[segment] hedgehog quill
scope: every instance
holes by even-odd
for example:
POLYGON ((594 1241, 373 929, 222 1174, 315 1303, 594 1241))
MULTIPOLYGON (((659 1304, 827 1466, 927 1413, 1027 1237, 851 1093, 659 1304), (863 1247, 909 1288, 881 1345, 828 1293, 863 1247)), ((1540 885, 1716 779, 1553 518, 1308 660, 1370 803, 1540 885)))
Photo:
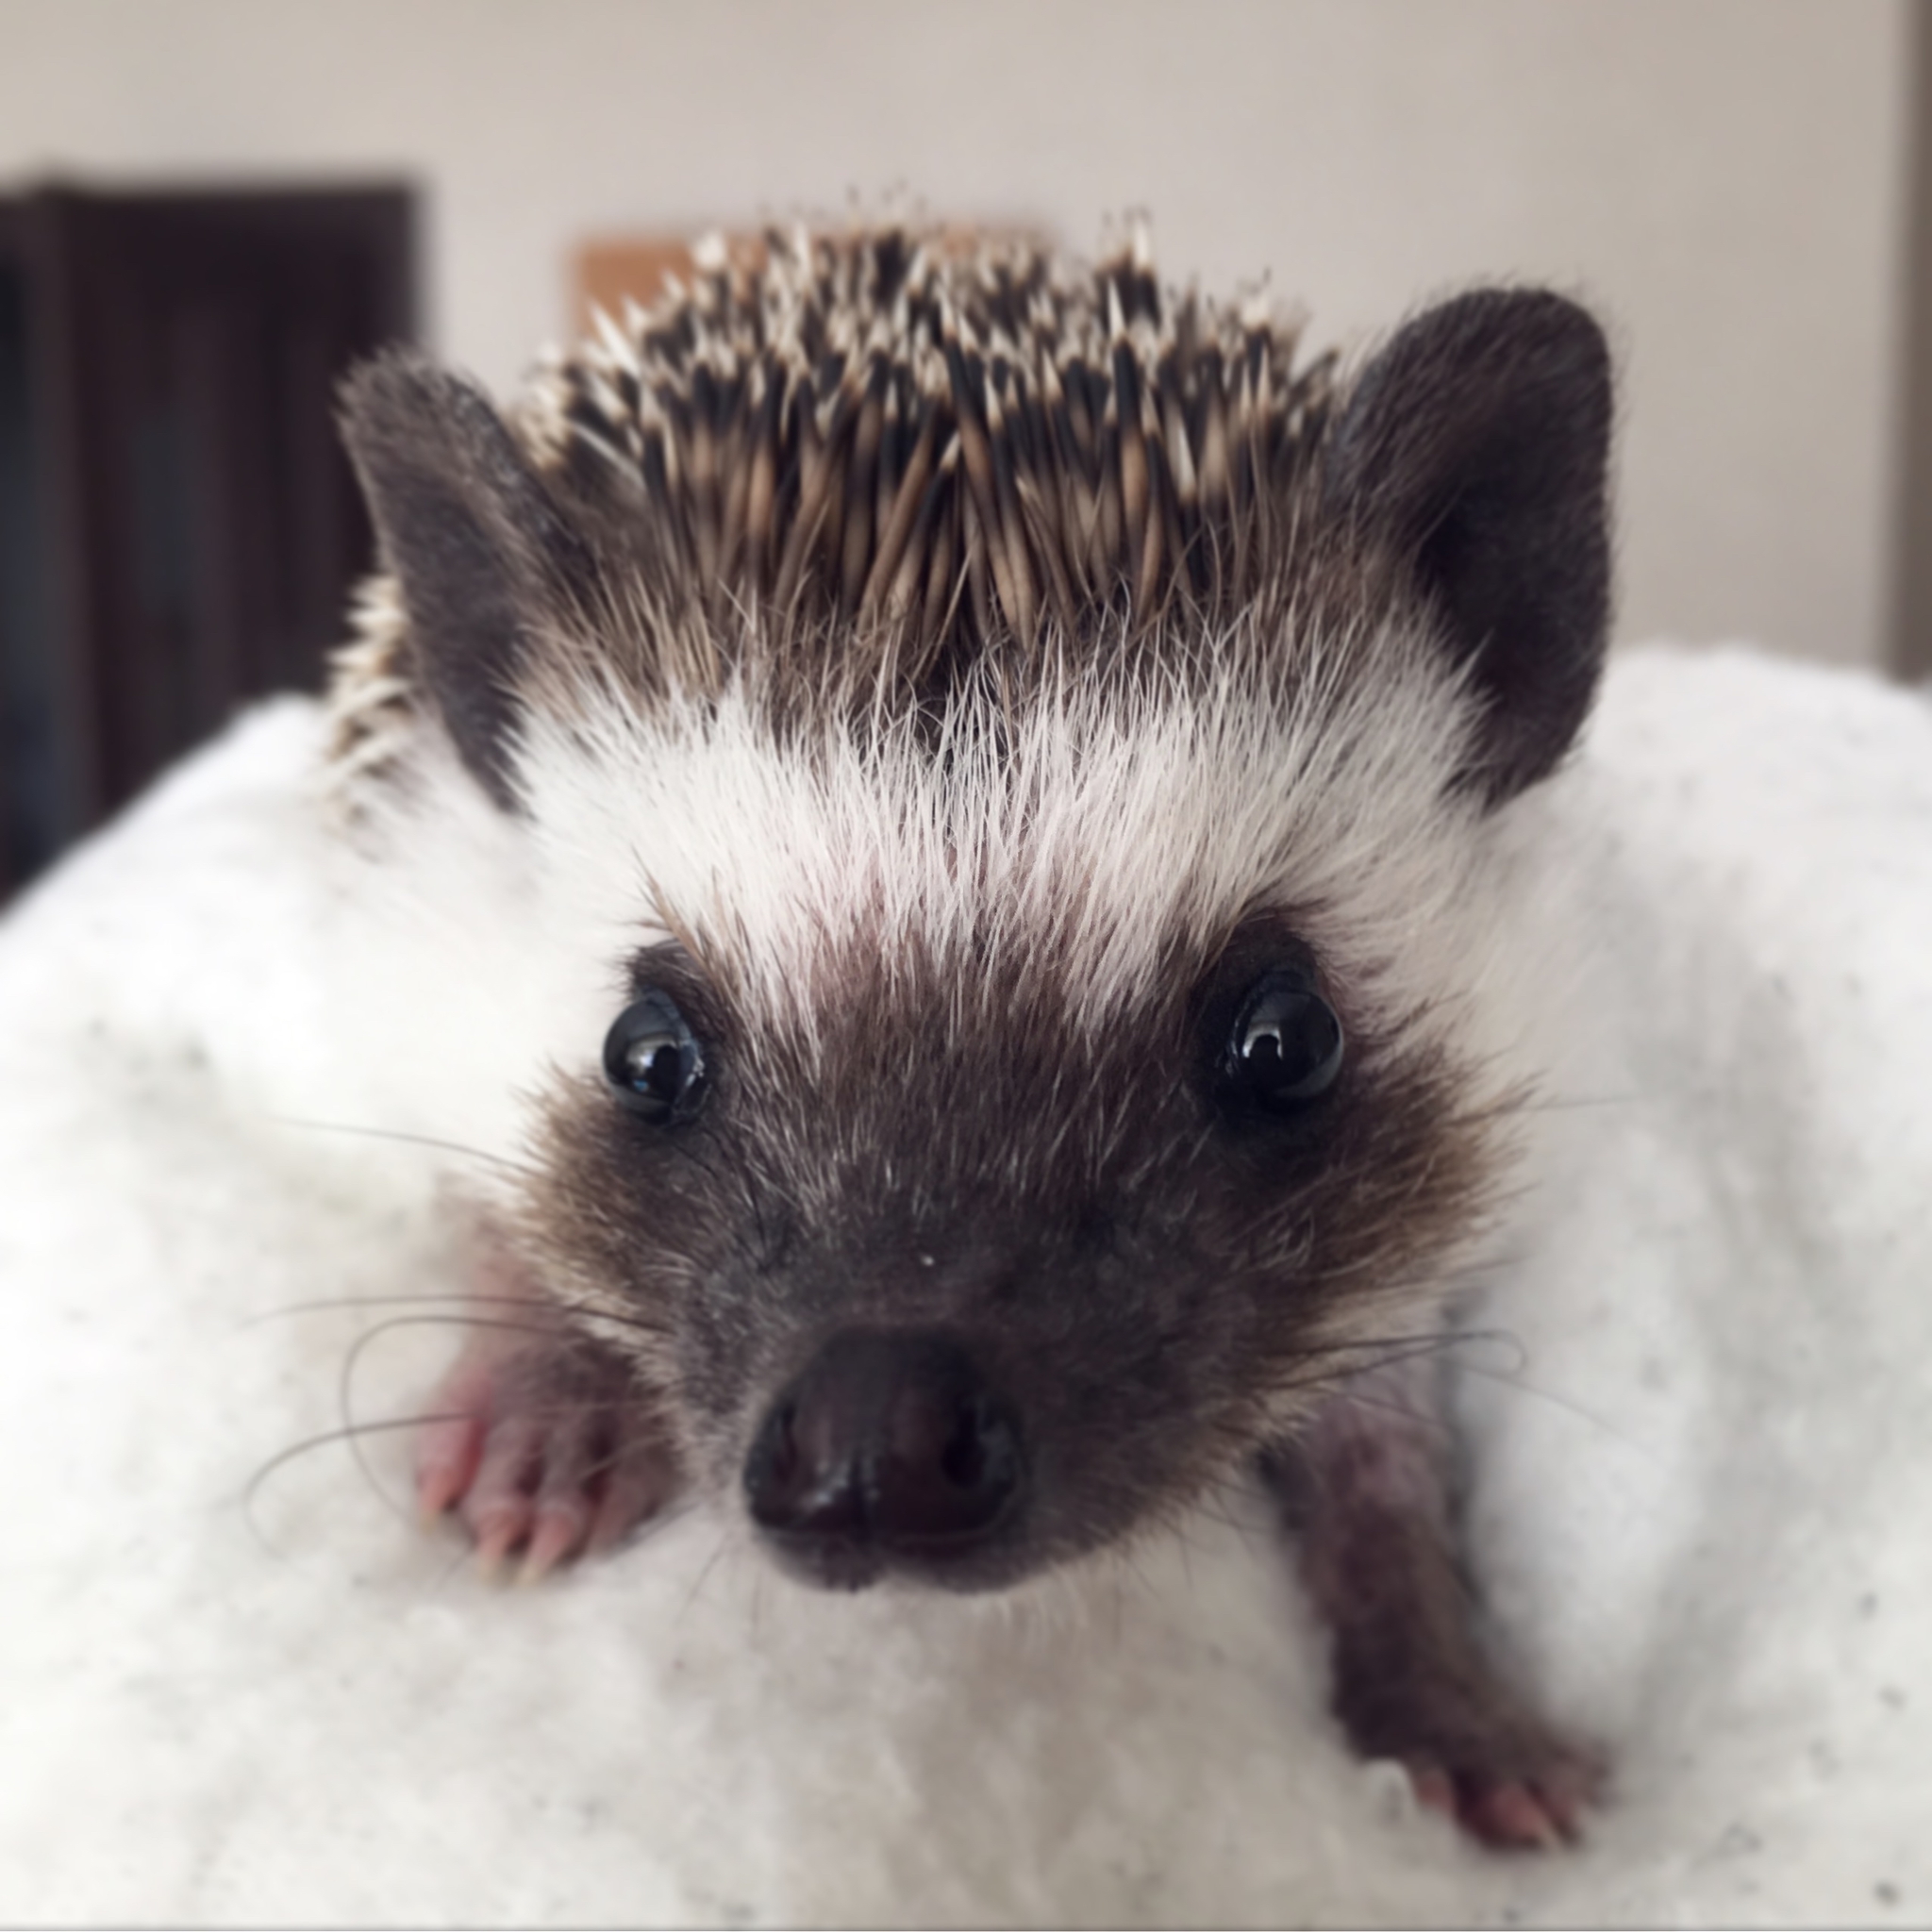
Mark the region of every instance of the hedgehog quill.
POLYGON ((995 1591, 1166 1524, 1244 1466, 1260 1473, 1332 1636, 1336 1711, 1358 1749, 1403 1761, 1422 1796, 1496 1844, 1550 1843, 1576 1829, 1593 1766, 1521 1703, 1475 1640, 1459 1574, 1432 1350, 1453 1294, 1507 1241, 1535 1066, 1512 1034, 1505 898, 1546 788, 1589 712, 1608 625, 1610 368, 1600 328, 1565 297, 1484 289, 1422 311, 1351 372, 1269 315, 1161 289, 1141 236, 1098 266, 885 230, 772 236, 756 260, 708 255, 694 279, 543 371, 508 415, 460 378, 395 354, 352 379, 344 420, 385 561, 335 690, 335 784, 358 861, 424 906, 489 905, 518 935, 531 1037, 479 1044, 475 1078, 512 1095, 526 1160, 475 1200, 477 1334, 433 1401, 417 1455, 421 1500, 532 1574, 614 1541, 683 1490, 737 1513, 779 1567, 811 1585, 995 1591))

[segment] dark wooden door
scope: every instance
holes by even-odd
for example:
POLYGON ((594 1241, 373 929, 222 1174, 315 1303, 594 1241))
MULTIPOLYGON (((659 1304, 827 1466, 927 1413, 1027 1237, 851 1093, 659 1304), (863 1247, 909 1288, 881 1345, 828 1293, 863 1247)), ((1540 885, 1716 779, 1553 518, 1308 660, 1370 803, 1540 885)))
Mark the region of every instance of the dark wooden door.
POLYGON ((328 649, 342 637, 345 595, 372 558, 372 539, 334 427, 335 390, 345 368, 384 343, 414 334, 411 200, 404 190, 109 194, 52 187, 0 206, 0 887, 17 881, 126 800, 161 768, 263 691, 319 683, 328 649))

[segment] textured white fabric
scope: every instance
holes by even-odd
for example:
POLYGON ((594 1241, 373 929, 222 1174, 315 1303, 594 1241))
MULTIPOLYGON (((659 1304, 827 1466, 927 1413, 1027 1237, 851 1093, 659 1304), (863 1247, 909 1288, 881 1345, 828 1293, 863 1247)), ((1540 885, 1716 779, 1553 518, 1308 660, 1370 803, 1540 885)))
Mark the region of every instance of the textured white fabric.
POLYGON ((1607 1746, 1615 1779, 1584 1846, 1551 1857, 1495 1858, 1407 1805, 1398 1774, 1353 1763, 1324 1714, 1322 1646, 1255 1499, 1228 1496, 1174 1539, 1004 1602, 815 1596, 785 1584, 720 1517, 691 1509, 608 1561, 530 1591, 479 1585, 451 1535, 411 1526, 402 1431, 271 1459, 342 1421, 407 1415, 454 1339, 438 1319, 357 1339, 456 1290, 437 1194, 453 1157, 342 1128, 427 1130, 463 1070, 427 1063, 407 1018, 434 1000, 439 1056, 471 989, 421 987, 346 888, 310 794, 317 713, 292 701, 256 713, 55 874, 0 929, 0 1919, 355 1922, 1932 1921, 1932 710, 1863 680, 1750 659, 1649 653, 1618 663, 1584 755, 1537 809, 1570 887, 1540 908, 1582 935, 1518 1241, 1454 1358, 1472 1470, 1473 1557, 1502 1649, 1550 1707, 1607 1746))

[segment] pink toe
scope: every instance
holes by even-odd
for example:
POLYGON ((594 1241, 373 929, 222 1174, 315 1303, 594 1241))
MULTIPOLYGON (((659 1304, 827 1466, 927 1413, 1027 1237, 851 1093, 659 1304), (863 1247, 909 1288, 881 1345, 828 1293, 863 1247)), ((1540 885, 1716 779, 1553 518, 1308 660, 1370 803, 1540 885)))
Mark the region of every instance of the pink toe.
POLYGON ((1465 1822, 1484 1841, 1502 1847, 1555 1849, 1562 1837, 1540 1798, 1525 1785, 1513 1781, 1493 1786, 1472 1798, 1464 1812, 1465 1822))
POLYGON ((424 1424, 416 1440, 415 1480, 419 1510, 425 1521, 436 1519, 452 1507, 470 1490, 483 1459, 486 1433, 481 1419, 472 1415, 444 1416, 424 1424))
POLYGON ((534 1494, 541 1450, 541 1437, 529 1425, 499 1422, 490 1434, 478 1471, 462 1499, 461 1511, 476 1541, 479 1564, 486 1574, 493 1574, 508 1553, 529 1536, 535 1513, 534 1494))
POLYGON ((585 1548, 591 1553, 601 1553, 616 1545, 639 1524, 657 1513, 664 1506, 674 1483, 667 1463, 658 1456, 643 1453, 621 1455, 610 1468, 589 1531, 585 1548))
POLYGON ((1457 1814, 1457 1799, 1454 1782, 1446 1772, 1435 1765, 1410 1765, 1408 1771, 1415 1797, 1421 1807, 1452 1818, 1457 1814))

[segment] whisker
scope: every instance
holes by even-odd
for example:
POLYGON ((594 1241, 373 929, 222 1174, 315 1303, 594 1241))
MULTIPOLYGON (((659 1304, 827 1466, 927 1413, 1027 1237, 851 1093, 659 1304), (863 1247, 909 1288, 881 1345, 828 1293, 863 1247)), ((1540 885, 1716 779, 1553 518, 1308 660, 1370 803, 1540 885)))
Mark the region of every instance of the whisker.
POLYGON ((363 1450, 359 1432, 353 1432, 353 1378, 364 1351, 379 1337, 399 1327, 446 1325, 449 1319, 441 1315, 392 1316, 358 1338, 346 1354, 337 1383, 339 1407, 350 1453, 368 1486, 398 1518, 407 1518, 407 1513, 390 1495, 377 1479, 363 1450))
POLYGON ((468 1543, 458 1548, 438 1574, 433 1588, 438 1594, 447 1590, 454 1579, 474 1562, 475 1553, 474 1543, 468 1543))
POLYGON ((1595 1428, 1607 1437, 1653 1462, 1659 1459, 1654 1452, 1600 1415, 1573 1399, 1520 1379, 1514 1374, 1481 1369, 1472 1364, 1452 1362, 1447 1365, 1457 1373, 1470 1375, 1549 1404, 1595 1428))
POLYGON ((731 1526, 726 1525, 721 1529, 716 1546, 697 1574, 680 1607, 676 1621, 681 1623, 690 1613, 704 1586, 728 1548, 732 1536, 731 1526))
POLYGON ((1666 1104, 1676 1105, 1688 1101, 1714 1097, 1713 1089, 1689 1088, 1618 1094, 1558 1096, 1530 1096, 1504 1101, 1487 1111, 1486 1117, 1502 1118, 1517 1115, 1554 1113, 1666 1104))
MULTIPOLYGON (((283 1305, 242 1319, 237 1326, 247 1329, 273 1321, 316 1313, 391 1307, 433 1307, 446 1303, 475 1309, 508 1308, 527 1310, 533 1319, 525 1328, 533 1335, 572 1331, 571 1316, 595 1316, 598 1320, 649 1333, 658 1332, 645 1319, 586 1301, 553 1299, 525 1293, 486 1294, 460 1291, 445 1292, 417 1292, 382 1295, 324 1297, 283 1305), (552 1325, 541 1325, 540 1317, 552 1325)), ((424 1315, 423 1322, 463 1322, 461 1315, 424 1315)), ((491 1325, 479 1318, 467 1325, 491 1325)))
POLYGON ((526 1179, 535 1177, 538 1171, 529 1163, 449 1140, 407 1131, 277 1115, 263 1116, 273 1125, 414 1145, 458 1155, 493 1167, 526 1179))
MULTIPOLYGON (((425 1307, 451 1304, 476 1309, 507 1308, 526 1310, 532 1319, 525 1324, 501 1324, 536 1336, 575 1334, 572 1317, 594 1318, 601 1323, 655 1336, 659 1328, 646 1317, 612 1308, 604 1303, 520 1293, 491 1294, 458 1291, 443 1292, 416 1292, 384 1295, 323 1297, 284 1305, 242 1319, 237 1325, 244 1329, 280 1319, 348 1309, 425 1307)), ((422 1316, 425 1324, 440 1321, 475 1327, 491 1326, 491 1321, 454 1314, 422 1316)))
POLYGON ((1286 1392, 1325 1391, 1329 1397, 1404 1415, 1447 1435, 1454 1432, 1446 1419, 1424 1415, 1391 1398, 1373 1396, 1351 1385, 1384 1369, 1434 1357, 1445 1371, 1479 1379, 1550 1404, 1595 1428, 1607 1438, 1648 1457, 1649 1452, 1601 1415, 1565 1396, 1523 1378, 1531 1357, 1522 1339, 1507 1329, 1448 1330, 1437 1337, 1385 1337, 1363 1341, 1320 1345, 1306 1354, 1366 1353, 1371 1358, 1357 1367, 1328 1369, 1278 1385, 1286 1392), (1458 1357, 1458 1350, 1471 1343, 1507 1344, 1513 1353, 1513 1364, 1506 1369, 1493 1369, 1458 1357))
MULTIPOLYGON (((305 1454, 338 1443, 347 1443, 364 1435, 376 1435, 421 1427, 434 1423, 461 1420, 461 1411, 448 1411, 346 1423, 299 1441, 275 1453, 251 1475, 240 1499, 245 1521, 266 1552, 277 1554, 255 1519, 255 1507, 261 1487, 279 1470, 305 1454)), ((395 1505, 363 1464, 364 1473, 371 1475, 372 1486, 387 1504, 395 1505)))
MULTIPOLYGON (((353 1411, 353 1382, 362 1356, 371 1344, 392 1330, 417 1326, 451 1325, 462 1319, 438 1313, 392 1317, 358 1336, 346 1354, 338 1379, 338 1407, 341 1420, 337 1427, 317 1434, 275 1453, 250 1479, 242 1497, 244 1514, 265 1548, 270 1546, 253 1520, 254 1506, 263 1482, 296 1457, 339 1441, 348 1446, 368 1486, 400 1518, 408 1519, 408 1511, 390 1495, 360 1450, 361 1437, 461 1419, 461 1411, 422 1413, 368 1422, 357 1421, 353 1411)), ((553 1330, 494 1318, 463 1322, 465 1326, 547 1337, 553 1330)))
POLYGON ((1521 1349, 1520 1341, 1508 1330, 1469 1330, 1445 1328, 1410 1334, 1391 1334, 1310 1344, 1298 1348, 1296 1352, 1303 1356, 1342 1355, 1383 1350, 1398 1347, 1450 1349, 1465 1341, 1513 1341, 1521 1349))
POLYGON ((1346 1388, 1350 1382, 1374 1374, 1383 1369, 1441 1356, 1453 1344, 1451 1337, 1407 1339, 1388 1344, 1359 1343, 1357 1351, 1368 1358, 1357 1365, 1326 1369, 1307 1376, 1291 1377, 1277 1387, 1291 1392, 1309 1387, 1332 1386, 1338 1390, 1346 1388))
MULTIPOLYGON (((541 1312, 528 1296, 505 1295, 499 1296, 474 1295, 464 1291, 446 1293, 421 1293, 360 1296, 324 1297, 283 1305, 244 1318, 236 1324, 244 1330, 274 1322, 310 1314, 399 1307, 434 1308, 439 1305, 450 1305, 462 1309, 488 1309, 491 1307, 524 1307, 541 1312)), ((458 1313, 426 1313, 421 1318, 425 1323, 442 1322, 457 1325, 465 1325, 465 1316, 458 1313)))
POLYGON ((1392 1396, 1373 1395, 1344 1383, 1337 1391, 1333 1400, 1354 1407, 1368 1409, 1390 1415, 1437 1435, 1446 1441, 1454 1438, 1455 1430, 1447 1418, 1430 1414, 1392 1396))
POLYGON ((654 1513, 641 1521, 623 1540, 625 1543, 648 1541, 668 1530, 675 1524, 698 1512, 708 1500, 692 1487, 687 1486, 654 1513))

